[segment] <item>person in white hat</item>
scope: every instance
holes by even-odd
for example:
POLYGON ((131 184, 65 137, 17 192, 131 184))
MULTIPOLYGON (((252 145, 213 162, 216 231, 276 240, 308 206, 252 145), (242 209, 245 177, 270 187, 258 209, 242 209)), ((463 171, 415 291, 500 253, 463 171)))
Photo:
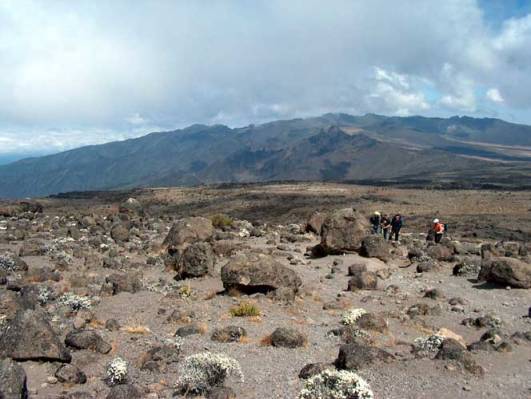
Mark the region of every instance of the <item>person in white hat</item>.
POLYGON ((440 221, 437 217, 433 220, 433 224, 432 228, 433 230, 435 243, 440 243, 441 240, 443 236, 445 228, 444 229, 444 224, 440 223, 440 221))

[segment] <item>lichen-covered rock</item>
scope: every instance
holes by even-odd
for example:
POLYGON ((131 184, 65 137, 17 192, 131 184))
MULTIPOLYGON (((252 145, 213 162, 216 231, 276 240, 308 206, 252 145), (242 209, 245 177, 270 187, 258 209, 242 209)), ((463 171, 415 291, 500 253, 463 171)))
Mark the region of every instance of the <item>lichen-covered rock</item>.
POLYGON ((200 241, 206 241, 212 237, 214 230, 211 220, 200 217, 189 217, 178 220, 174 223, 163 243, 164 248, 180 248, 187 244, 200 241))
POLYGON ((426 251, 427 255, 433 259, 437 260, 438 261, 452 261, 453 259, 453 249, 447 246, 440 244, 436 244, 438 245, 433 245, 428 247, 426 251))
POLYGON ((278 347, 295 348, 304 346, 306 344, 307 340, 306 336, 300 332, 292 328, 281 328, 276 329, 271 335, 271 342, 273 346, 278 347))
POLYGON ((368 228, 366 218, 358 212, 352 209, 348 208, 335 211, 327 217, 323 223, 321 230, 321 248, 328 254, 335 254, 354 251, 359 251, 363 238, 367 236, 368 228))
POLYGON ((502 257, 497 258, 493 258, 483 263, 478 278, 480 280, 484 280, 506 286, 511 286, 517 288, 531 288, 531 264, 525 262, 514 258, 502 257))
POLYGON ((86 375, 77 367, 71 364, 63 364, 56 370, 55 375, 59 382, 71 384, 82 384, 86 383, 87 379, 86 375))
POLYGON ((376 273, 368 271, 364 271, 354 275, 348 282, 348 291, 365 290, 372 290, 377 289, 377 283, 378 279, 376 273))
POLYGON ((115 295, 121 292, 127 292, 134 293, 142 289, 143 285, 141 279, 141 273, 137 272, 130 272, 126 273, 115 273, 110 275, 106 277, 105 282, 102 288, 102 293, 107 293, 111 295, 115 295))
POLYGON ((297 291, 302 284, 302 281, 295 271, 283 265, 270 255, 249 253, 238 255, 233 258, 225 265, 221 268, 221 277, 225 290, 236 290, 244 293, 263 292, 267 292, 284 287, 297 291))
POLYGON ((71 358, 70 354, 51 327, 44 312, 37 310, 28 309, 18 311, 14 319, 9 322, 0 338, 0 356, 10 357, 15 360, 40 360, 66 362, 70 362, 71 358))
POLYGON ((361 256, 371 258, 377 258, 383 261, 388 261, 390 257, 390 253, 391 247, 389 243, 382 236, 371 235, 364 238, 361 243, 360 254, 361 256))
POLYGON ((0 361, 0 398, 4 399, 28 399, 28 391, 26 383, 26 374, 23 368, 11 359, 7 358, 0 361))
POLYGON ((112 227, 110 232, 111 238, 117 242, 124 242, 129 241, 129 237, 130 233, 128 228, 125 224, 120 223, 118 224, 117 224, 112 227))
POLYGON ((177 274, 176 279, 180 279, 192 277, 200 277, 212 273, 215 262, 215 256, 210 244, 203 242, 197 242, 186 247, 177 261, 177 274))
POLYGON ((335 364, 338 369, 353 370, 359 370, 375 362, 382 362, 387 363, 393 361, 395 357, 391 354, 382 349, 366 345, 362 345, 355 342, 353 343, 345 344, 340 347, 338 356, 335 362, 335 364))
POLYGON ((88 330, 84 330, 80 331, 73 331, 67 334, 65 341, 66 345, 73 348, 78 349, 89 349, 104 354, 108 353, 112 348, 112 346, 101 338, 101 337, 96 331, 88 330))
POLYGON ((305 230, 307 232, 311 232, 316 234, 319 235, 321 234, 321 229, 325 219, 325 214, 322 213, 317 211, 314 211, 310 216, 307 221, 306 223, 305 230))
POLYGON ((225 343, 232 342, 238 342, 243 338, 247 336, 247 331, 243 327, 235 326, 226 326, 228 327, 219 328, 215 330, 212 334, 211 339, 214 341, 225 343))

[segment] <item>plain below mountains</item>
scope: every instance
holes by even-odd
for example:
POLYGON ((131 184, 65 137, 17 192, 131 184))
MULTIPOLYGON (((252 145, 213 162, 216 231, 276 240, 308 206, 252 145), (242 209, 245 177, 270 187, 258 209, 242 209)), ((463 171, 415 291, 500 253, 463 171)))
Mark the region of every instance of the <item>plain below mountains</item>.
POLYGON ((499 119, 461 117, 443 118, 409 117, 388 117, 371 114, 356 116, 341 114, 327 114, 320 117, 279 121, 233 129, 222 125, 195 125, 179 130, 149 134, 139 138, 80 148, 52 155, 22 160, 0 167, 0 197, 9 198, 42 196, 64 192, 163 186, 190 186, 206 184, 276 181, 332 181, 427 185, 449 184, 458 187, 531 187, 531 126, 508 123, 499 119))

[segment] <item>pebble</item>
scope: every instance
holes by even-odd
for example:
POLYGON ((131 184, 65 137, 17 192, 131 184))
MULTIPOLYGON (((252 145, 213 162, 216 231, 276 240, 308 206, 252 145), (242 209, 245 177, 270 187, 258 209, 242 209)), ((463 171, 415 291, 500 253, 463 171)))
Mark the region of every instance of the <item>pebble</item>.
POLYGON ((57 378, 53 376, 49 376, 48 378, 47 376, 47 383, 51 384, 55 384, 59 381, 58 380, 57 378))

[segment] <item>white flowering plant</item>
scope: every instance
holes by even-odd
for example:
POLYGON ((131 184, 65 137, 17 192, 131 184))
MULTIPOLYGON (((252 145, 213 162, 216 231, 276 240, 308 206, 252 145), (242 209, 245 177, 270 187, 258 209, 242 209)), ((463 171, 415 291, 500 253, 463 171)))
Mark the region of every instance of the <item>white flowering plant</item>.
POLYGON ((343 313, 341 320, 341 323, 347 326, 351 326, 355 324, 358 319, 363 315, 367 313, 366 309, 360 308, 352 308, 343 313))
POLYGON ((106 372, 106 379, 109 385, 113 385, 122 384, 127 381, 128 369, 128 365, 126 361, 119 357, 117 357, 110 362, 107 367, 106 372))
POLYGON ((439 335, 431 335, 429 336, 416 338, 413 344, 414 352, 420 355, 429 355, 430 353, 434 353, 438 351, 441 347, 443 343, 445 338, 439 335))
POLYGON ((232 376, 243 382, 244 376, 238 361, 223 354, 217 353, 204 352, 186 357, 181 365, 179 373, 179 378, 177 382, 178 387, 184 392, 201 393, 208 391, 213 387, 221 385, 228 376, 232 376))
POLYGON ((70 307, 73 311, 77 311, 83 309, 90 309, 92 305, 91 297, 76 295, 72 293, 68 292, 58 298, 57 302, 61 305, 70 307))
POLYGON ((300 391, 298 399, 373 399, 374 395, 368 383, 362 378, 354 372, 343 370, 337 370, 327 369, 318 374, 311 377, 306 381, 302 390, 300 391))

